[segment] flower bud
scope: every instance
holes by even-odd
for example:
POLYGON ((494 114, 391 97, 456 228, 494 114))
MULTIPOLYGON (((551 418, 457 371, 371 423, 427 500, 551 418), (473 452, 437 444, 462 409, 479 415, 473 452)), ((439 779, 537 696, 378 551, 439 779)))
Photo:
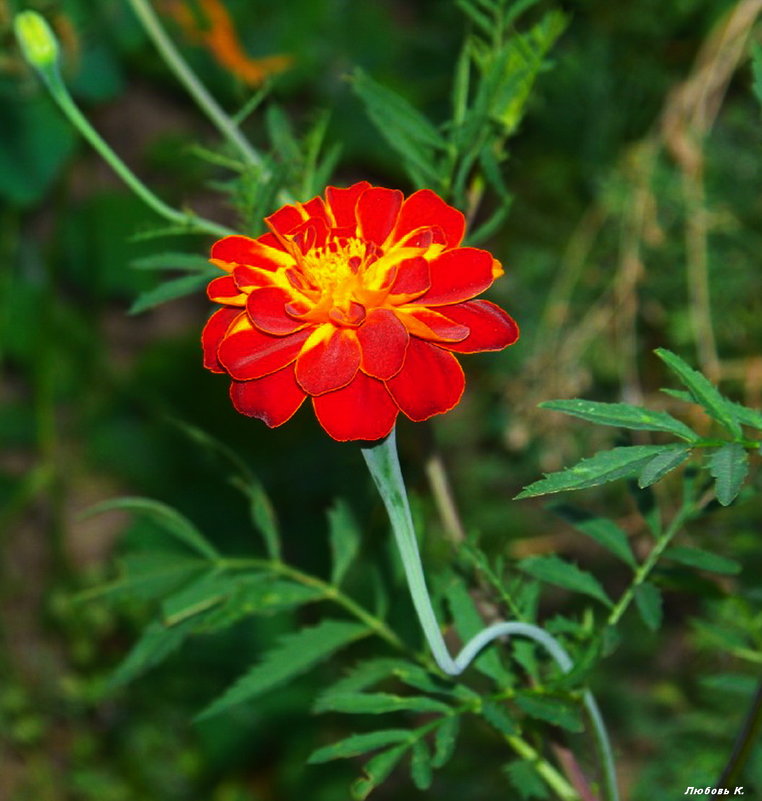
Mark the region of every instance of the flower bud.
POLYGON ((42 71, 46 71, 55 66, 58 60, 59 50, 58 42, 52 30, 44 18, 35 11, 25 11, 16 15, 14 24, 16 36, 26 60, 35 68, 42 71))

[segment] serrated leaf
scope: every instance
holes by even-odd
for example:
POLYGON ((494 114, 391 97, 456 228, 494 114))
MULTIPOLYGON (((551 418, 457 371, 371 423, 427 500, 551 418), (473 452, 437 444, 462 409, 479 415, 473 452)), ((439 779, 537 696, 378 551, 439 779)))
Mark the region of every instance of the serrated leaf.
POLYGON ((331 584, 339 586, 348 569, 358 554, 360 543, 360 536, 357 528, 357 524, 347 503, 338 499, 328 512, 329 530, 329 536, 332 554, 332 561, 331 584))
POLYGON ((180 646, 190 632, 190 620, 181 625, 170 627, 159 621, 155 621, 146 627, 140 638, 117 668, 108 681, 108 689, 113 690, 128 683, 151 668, 159 664, 180 646))
POLYGON ((579 732, 585 729, 576 707, 564 700, 547 696, 520 694, 515 699, 520 709, 530 716, 561 727, 573 732, 579 732))
POLYGON ((440 701, 422 696, 401 696, 388 693, 373 693, 348 692, 325 694, 319 698, 314 707, 314 711, 319 712, 331 711, 350 714, 383 714, 400 711, 409 711, 421 713, 450 713, 450 706, 440 701))
POLYGON ((664 553, 664 557, 695 568, 721 574, 732 575, 738 574, 741 570, 741 565, 735 560, 717 555, 699 548, 683 546, 676 546, 669 549, 664 553))
POLYGON ((255 528, 262 536, 268 556, 275 561, 279 561, 281 557, 280 533, 276 513, 262 485, 256 480, 249 478, 244 479, 236 477, 232 482, 249 500, 249 509, 251 521, 255 528))
POLYGON ((717 499, 724 507, 732 503, 739 493, 748 472, 748 455, 744 447, 738 443, 728 443, 713 452, 709 460, 710 473, 715 479, 715 490, 717 499))
POLYGON ((600 485, 622 478, 636 475, 648 461, 663 450, 664 446, 654 445, 644 446, 624 446, 600 452, 562 471, 549 474, 525 488, 515 498, 520 499, 565 491, 577 490, 600 485))
POLYGON ((432 780, 432 770, 431 755, 425 740, 421 739, 417 739, 412 743, 411 768, 411 775, 413 782, 417 789, 422 790, 426 790, 431 786, 432 780))
POLYGON ((320 748, 313 752, 308 759, 308 764, 318 764, 337 759, 354 757, 392 744, 412 741, 411 731, 402 729, 388 729, 369 733, 352 735, 334 744, 320 748))
POLYGON ((663 614, 663 603, 661 593, 657 587, 650 583, 645 582, 635 587, 634 594, 636 605, 641 618, 646 626, 652 631, 658 630, 661 626, 663 614))
POLYGON ((762 431, 762 412, 742 405, 728 399, 724 399, 729 411, 742 424, 762 431))
POLYGON ((690 456, 692 450, 691 446, 676 445, 665 448, 663 452, 653 457, 643 468, 638 478, 638 484, 641 489, 652 485, 681 464, 690 456))
POLYGON ((541 403, 540 408, 548 409, 571 415, 598 424, 636 430, 660 431, 673 434, 688 441, 697 441, 700 437, 686 425, 663 411, 653 411, 646 408, 623 403, 607 403, 578 399, 556 400, 541 403))
POLYGON ((390 749, 372 758, 363 768, 366 777, 357 780, 351 787, 352 798, 356 801, 364 801, 373 789, 383 782, 391 773, 409 748, 407 743, 390 749))
POLYGON ((481 708, 481 715, 498 731, 507 736, 514 736, 518 734, 520 730, 518 725, 504 705, 499 704, 489 699, 484 699, 481 708))
POLYGON ((660 348, 655 351, 656 355, 673 371, 688 389, 693 399, 705 409, 707 413, 715 419, 734 435, 740 437, 742 433, 741 427, 728 405, 727 401, 710 381, 699 372, 690 367, 687 363, 675 354, 668 350, 660 348))
POLYGON ((203 710, 198 719, 208 718, 234 705, 248 701, 305 672, 337 651, 370 633, 367 627, 352 622, 332 620, 325 620, 315 626, 306 628, 282 638, 278 645, 266 654, 262 660, 236 681, 224 694, 203 710))
POLYGON ((361 662, 353 667, 347 674, 321 693, 316 704, 317 709, 330 708, 330 696, 358 692, 374 685, 383 680, 395 675, 395 671, 408 665, 403 659, 378 658, 361 662))
POLYGON ((506 766, 505 771, 514 787, 522 799, 528 800, 536 798, 544 801, 550 797, 546 786, 532 763, 528 761, 515 761, 506 766))
POLYGON ((460 730, 460 717, 457 715, 451 715, 443 718, 435 733, 434 740, 434 755, 432 759, 432 766, 435 768, 441 768, 447 763, 454 753, 458 735, 460 730))
POLYGON ((131 306, 128 313, 134 315, 143 312, 167 302, 198 292, 207 285, 210 280, 219 275, 219 271, 210 267, 206 272, 198 272, 162 282, 159 286, 140 294, 131 306))
MULTIPOLYGON (((485 627, 484 621, 475 606, 474 602, 463 583, 456 579, 447 588, 445 593, 454 621, 456 630, 464 642, 468 640, 485 627)), ((485 651, 476 658, 473 664, 480 672, 496 681, 500 685, 505 686, 511 683, 511 676, 502 664, 498 654, 494 649, 485 651)))
POLYGON ((127 497, 110 500, 96 505, 87 510, 84 516, 88 517, 114 510, 125 510, 145 514, 157 523, 166 531, 179 541, 211 560, 216 560, 219 556, 218 552, 193 523, 173 508, 161 502, 146 498, 132 497, 127 497))
POLYGON ((548 508, 555 514, 559 516, 579 531, 593 539, 616 556, 632 567, 636 567, 636 561, 629 543, 629 539, 626 533, 614 521, 607 518, 598 517, 576 507, 565 504, 554 504, 548 508))
POLYGON ((554 555, 534 556, 523 559, 518 564, 519 569, 542 581, 559 586, 572 591, 583 593, 600 601, 610 607, 612 603, 598 581, 593 575, 566 561, 554 555))
POLYGON ((211 266, 207 257, 197 253, 167 252, 150 255, 131 261, 130 266, 136 269, 145 270, 189 270, 202 271, 210 274, 223 275, 219 270, 211 266))

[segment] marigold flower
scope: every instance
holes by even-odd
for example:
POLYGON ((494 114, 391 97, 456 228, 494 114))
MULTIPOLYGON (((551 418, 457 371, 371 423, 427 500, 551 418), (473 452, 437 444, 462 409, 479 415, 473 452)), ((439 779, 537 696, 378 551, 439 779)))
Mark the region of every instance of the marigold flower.
POLYGON ((212 246, 211 261, 228 274, 212 280, 207 290, 210 299, 224 306, 210 317, 202 336, 205 367, 233 378, 229 394, 236 409, 275 428, 289 420, 309 395, 320 426, 335 440, 376 440, 390 433, 400 412, 417 422, 451 410, 460 401, 465 385, 463 370, 453 354, 501 350, 518 339, 518 327, 512 318, 492 302, 474 299, 504 271, 488 251, 460 246, 465 230, 465 217, 428 189, 409 195, 362 181, 347 188, 328 187, 324 195, 302 204, 286 205, 265 220, 270 231, 257 238, 227 236, 212 246))

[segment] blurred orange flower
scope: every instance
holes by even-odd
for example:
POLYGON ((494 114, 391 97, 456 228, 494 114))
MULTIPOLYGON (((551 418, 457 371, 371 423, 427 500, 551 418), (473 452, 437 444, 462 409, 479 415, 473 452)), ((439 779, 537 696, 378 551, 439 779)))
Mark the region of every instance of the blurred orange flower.
POLYGON ((179 23, 190 40, 198 42, 208 48, 219 64, 248 85, 259 85, 270 75, 276 74, 288 68, 292 62, 291 56, 277 55, 256 59, 250 57, 243 48, 230 15, 221 0, 197 0, 198 13, 191 9, 185 0, 167 0, 164 4, 165 11, 179 23))

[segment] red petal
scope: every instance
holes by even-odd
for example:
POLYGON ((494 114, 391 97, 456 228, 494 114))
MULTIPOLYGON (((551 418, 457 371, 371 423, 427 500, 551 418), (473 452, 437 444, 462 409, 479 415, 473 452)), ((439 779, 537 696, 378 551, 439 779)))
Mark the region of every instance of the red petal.
POLYGON ((245 305, 250 320, 259 330, 265 333, 280 336, 291 334, 304 328, 308 323, 296 320, 287 314, 285 308, 287 304, 291 304, 294 300, 291 294, 283 288, 277 287, 266 287, 252 290, 245 305))
POLYGON ((400 212, 399 219, 395 233, 395 239, 399 240, 414 230, 422 227, 437 226, 443 230, 445 237, 446 247, 451 248, 457 247, 461 242, 465 232, 465 217, 461 212, 445 203, 437 194, 430 190, 424 189, 412 194, 404 203, 400 212))
POLYGON ((322 219, 318 218, 311 218, 300 224, 288 235, 293 238, 300 250, 304 254, 316 247, 323 247, 326 243, 329 232, 328 224, 322 219))
POLYGON ((393 190, 381 187, 372 187, 363 192, 357 203, 356 212, 359 234, 361 238, 375 243, 379 245, 383 244, 391 232, 397 221, 404 196, 399 190, 393 190))
POLYGON ((232 275, 236 285, 242 292, 249 292, 253 289, 261 287, 273 285, 274 275, 272 272, 257 269, 244 265, 234 267, 232 275))
POLYGON ((227 237, 215 243, 211 250, 211 261, 228 270, 238 264, 248 265, 271 271, 294 264, 293 258, 282 250, 272 246, 261 237, 257 240, 242 236, 236 236, 227 237))
POLYGON ((404 326, 391 311, 384 309, 376 309, 369 314, 363 326, 358 329, 357 335, 362 351, 361 368, 366 374, 382 380, 387 380, 397 373, 403 365, 408 344, 408 334, 404 326))
POLYGON ((354 232, 356 224, 355 209, 360 195, 371 187, 370 183, 366 181, 361 181, 347 188, 338 188, 331 186, 327 187, 325 194, 329 209, 332 214, 337 228, 351 227, 354 232))
POLYGON ((339 441, 362 440, 376 440, 387 436, 393 427, 399 410, 393 401, 382 382, 358 372, 354 380, 347 387, 313 398, 313 405, 317 419, 326 432, 334 439, 339 441))
POLYGON ((221 364, 232 378, 241 381, 249 381, 277 371, 294 361, 309 335, 309 330, 300 331, 287 336, 272 336, 261 332, 253 328, 245 315, 241 315, 242 320, 233 325, 218 347, 218 356, 221 364))
POLYGON ((449 342, 458 342, 464 340, 469 334, 469 328, 456 322, 432 309, 420 308, 407 308, 403 307, 395 310, 398 317, 409 333, 414 336, 425 340, 449 342))
POLYGON ((417 299, 418 303, 431 306, 453 304, 470 299, 487 289, 494 282, 493 267, 494 259, 488 251, 472 248, 459 248, 454 250, 446 251, 430 262, 431 286, 429 290, 417 299))
POLYGON ((297 206, 291 205, 285 205, 268 217, 265 218, 265 222, 272 231, 277 235, 286 235, 291 233, 293 229, 304 221, 306 216, 297 206))
POLYGON ((410 340, 403 369, 386 384, 393 398, 403 413, 413 421, 423 421, 434 415, 449 411, 460 401, 465 385, 464 374, 456 358, 450 353, 430 344, 414 338, 410 340))
POLYGON ((429 264, 423 257, 415 257, 401 262, 398 267, 396 276, 390 290, 391 295, 404 295, 406 299, 410 299, 421 294, 430 288, 431 282, 429 264))
POLYGON ((240 291, 233 279, 230 275, 224 275, 212 280, 207 287, 207 294, 210 300, 214 302, 230 305, 243 306, 246 301, 246 295, 240 291))
POLYGON ((217 353, 219 345, 233 321, 242 314, 239 309, 224 308, 217 311, 209 318, 202 332, 201 339, 203 350, 203 366, 215 373, 222 373, 226 371, 218 360, 217 353))
POLYGON ((338 329, 328 323, 316 329, 301 351, 296 363, 296 380, 309 395, 318 395, 338 389, 349 383, 354 377, 358 370, 360 362, 360 347, 354 331, 350 329, 338 329))
POLYGON ((245 415, 257 418, 265 422, 267 426, 273 428, 281 425, 291 418, 301 405, 306 396, 295 380, 293 366, 288 366, 283 369, 258 379, 244 382, 232 381, 230 388, 230 396, 236 410, 245 415))
POLYGON ((442 347, 461 353, 501 350, 515 342, 519 337, 519 328, 516 322, 504 311, 493 303, 485 300, 474 300, 450 307, 440 307, 439 311, 444 315, 470 329, 470 335, 460 342, 454 343, 443 343, 442 347))

